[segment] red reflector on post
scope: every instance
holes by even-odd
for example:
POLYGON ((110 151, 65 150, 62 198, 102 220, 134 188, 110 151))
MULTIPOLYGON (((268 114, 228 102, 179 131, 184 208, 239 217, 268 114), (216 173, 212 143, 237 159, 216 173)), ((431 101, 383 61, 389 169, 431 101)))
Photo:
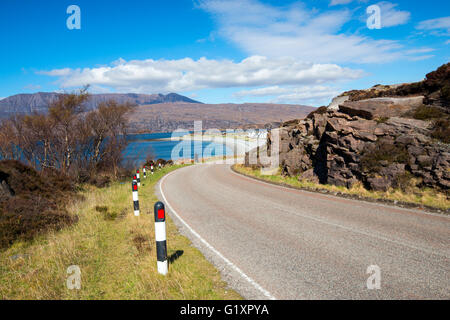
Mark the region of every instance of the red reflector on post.
POLYGON ((137 185, 134 185, 133 188, 136 192, 137 190, 137 185))
POLYGON ((159 209, 158 212, 158 219, 164 219, 165 215, 165 213, 163 209, 159 209))

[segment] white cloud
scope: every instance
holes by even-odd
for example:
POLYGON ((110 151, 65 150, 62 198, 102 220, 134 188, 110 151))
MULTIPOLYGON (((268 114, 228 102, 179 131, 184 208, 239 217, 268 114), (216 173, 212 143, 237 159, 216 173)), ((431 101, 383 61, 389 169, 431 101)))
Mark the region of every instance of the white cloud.
MULTIPOLYGON (((303 61, 312 61, 322 63, 340 63, 344 62, 363 63, 383 63, 405 57, 401 46, 398 41, 386 40, 375 40, 361 35, 345 33, 344 27, 352 20, 352 12, 346 9, 334 10, 320 13, 316 10, 307 10, 301 2, 288 6, 276 7, 261 3, 255 0, 232 0, 228 1, 210 0, 203 0, 198 6, 213 15, 217 22, 219 29, 218 34, 231 41, 250 55, 263 55, 268 57, 291 56, 303 61)), ((385 25, 390 26, 405 23, 409 17, 409 13, 395 10, 395 6, 387 2, 382 2, 385 9, 385 25)))
POLYGON ((408 59, 411 61, 420 61, 429 59, 434 57, 434 55, 425 55, 421 56, 411 57, 408 59))
POLYGON ((109 66, 79 69, 59 69, 47 71, 39 71, 40 74, 55 76, 61 88, 79 87, 88 84, 104 90, 112 89, 118 92, 180 92, 191 91, 208 88, 223 88, 286 85, 310 85, 361 78, 364 71, 341 67, 335 64, 319 64, 299 62, 292 58, 268 58, 260 56, 252 56, 239 62, 228 60, 213 60, 202 58, 195 60, 188 58, 176 60, 134 60, 128 62, 122 59, 116 61, 109 66))
POLYGON ((38 74, 42 74, 52 76, 66 76, 70 74, 71 73, 71 69, 69 68, 65 68, 63 69, 56 69, 51 71, 45 72, 37 72, 38 74))
POLYGON ((377 4, 381 10, 381 27, 390 27, 404 24, 408 22, 411 16, 410 12, 397 10, 396 7, 399 5, 388 2, 384 1, 377 4))
POLYGON ((353 2, 353 0, 332 0, 330 4, 330 6, 332 6, 346 4, 353 2))
POLYGON ((450 35, 450 17, 441 17, 443 18, 438 18, 434 19, 426 20, 419 23, 416 28, 420 30, 430 31, 438 35, 450 35))
POLYGON ((405 51, 406 54, 410 55, 408 58, 408 60, 413 61, 420 61, 432 58, 435 56, 431 54, 425 55, 422 54, 429 53, 434 51, 436 50, 432 48, 428 48, 424 47, 426 48, 421 48, 413 49, 405 51))
POLYGON ((301 103, 306 104, 325 103, 329 101, 340 93, 340 90, 328 86, 316 85, 317 86, 285 87, 274 86, 240 91, 235 93, 234 96, 239 98, 248 97, 271 97, 276 96, 270 101, 274 103, 294 103, 296 104, 301 103))
POLYGON ((266 87, 249 90, 244 90, 234 93, 233 95, 237 97, 260 97, 276 95, 284 93, 289 92, 289 89, 280 87, 278 86, 273 86, 269 87, 266 87))
POLYGON ((6 98, 7 97, 0 97, 0 101, 6 98))
POLYGON ((406 53, 411 54, 430 53, 429 52, 435 51, 435 49, 431 48, 419 48, 415 49, 407 50, 406 53))

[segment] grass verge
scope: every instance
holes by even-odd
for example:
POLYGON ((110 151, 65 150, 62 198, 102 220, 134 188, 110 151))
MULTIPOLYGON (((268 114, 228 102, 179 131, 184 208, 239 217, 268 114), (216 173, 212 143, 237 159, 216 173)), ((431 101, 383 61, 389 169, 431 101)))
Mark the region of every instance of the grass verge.
POLYGON ((409 207, 422 207, 434 211, 443 212, 450 215, 450 200, 447 195, 438 192, 432 189, 426 188, 421 189, 417 188, 410 193, 406 193, 400 190, 396 190, 392 189, 385 192, 377 191, 371 191, 366 189, 360 184, 356 184, 351 188, 342 187, 331 185, 324 185, 304 180, 299 180, 298 176, 290 177, 283 176, 279 173, 272 175, 262 175, 260 169, 255 169, 239 164, 233 166, 233 170, 239 173, 265 181, 280 185, 287 186, 310 191, 318 191, 364 200, 381 201, 409 207))
POLYGON ((9 248, 0 252, 0 299, 178 299, 242 299, 237 293, 227 287, 226 283, 221 280, 219 273, 190 242, 187 238, 181 235, 171 219, 167 217, 167 233, 168 255, 174 260, 169 266, 169 274, 165 277, 156 273, 156 251, 154 235, 153 205, 158 200, 154 194, 155 183, 164 175, 180 167, 180 165, 162 169, 142 180, 142 185, 139 191, 141 210, 141 217, 134 217, 133 210, 131 188, 130 182, 115 182, 109 188, 100 189, 87 185, 82 193, 84 201, 72 201, 67 210, 79 218, 78 223, 59 232, 53 232, 36 238, 32 241, 18 241, 9 248), (77 265, 81 270, 81 290, 69 290, 66 285, 68 276, 67 269, 70 265, 77 265))

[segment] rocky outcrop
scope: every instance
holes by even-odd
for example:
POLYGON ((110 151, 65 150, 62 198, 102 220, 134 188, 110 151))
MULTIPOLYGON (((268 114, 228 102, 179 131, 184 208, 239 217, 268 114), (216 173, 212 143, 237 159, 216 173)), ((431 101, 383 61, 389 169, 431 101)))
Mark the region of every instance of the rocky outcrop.
MULTIPOLYGON (((436 141, 430 135, 430 122, 398 117, 398 116, 379 118, 386 107, 384 103, 363 102, 359 103, 352 103, 351 108, 346 108, 347 102, 337 111, 332 110, 314 113, 305 119, 286 122, 280 129, 280 146, 279 159, 283 174, 328 184, 350 187, 360 180, 369 190, 387 190, 392 187, 402 188, 412 182, 418 185, 446 190, 450 189, 450 145, 436 141), (355 114, 354 110, 365 110, 369 113, 355 114), (368 104, 372 109, 367 109, 368 104)), ((272 144, 272 135, 268 136, 268 147, 272 144)), ((402 111, 410 106, 401 106, 398 110, 402 111)), ((398 115, 396 111, 388 114, 398 115)))
MULTIPOLYGON (((335 98, 328 107, 320 107, 303 119, 283 123, 276 135, 269 134, 264 154, 269 154, 275 138, 279 136, 279 163, 283 174, 324 184, 351 187, 356 183, 361 183, 368 189, 385 191, 390 188, 411 189, 416 186, 428 187, 443 190, 450 196, 450 62, 425 76, 425 80, 415 83, 385 86, 377 85, 369 89, 348 91, 335 98)), ((250 165, 250 159, 258 159, 258 150, 254 150, 246 155, 246 164, 250 165)), ((264 166, 260 162, 256 166, 264 166)))
POLYGON ((14 194, 14 192, 9 185, 7 180, 9 176, 7 173, 0 171, 0 202, 10 199, 14 194))
MULTIPOLYGON (((441 108, 449 113, 450 113, 450 63, 447 63, 436 70, 427 74, 424 80, 419 82, 394 85, 377 85, 371 88, 364 90, 354 90, 345 92, 335 99, 341 101, 345 99, 352 101, 357 101, 376 98, 387 97, 405 97, 424 96, 424 104, 441 108)), ((337 110, 338 109, 332 101, 331 109, 337 110)))
MULTIPOLYGON (((349 187, 360 181, 367 189, 378 190, 387 190, 392 187, 404 189, 416 186, 430 187, 443 190, 448 193, 450 188, 450 62, 425 76, 425 80, 414 83, 384 86, 378 85, 366 90, 356 90, 345 92, 334 99, 328 107, 320 107, 305 119, 286 122, 279 128, 280 145, 279 162, 283 174, 321 183, 349 187)), ((266 147, 269 154, 275 136, 269 134, 266 147)), ((255 155, 247 154, 246 161, 248 165, 250 159, 257 159, 255 155)))
POLYGON ((392 117, 398 117, 410 112, 423 104, 424 96, 416 96, 418 97, 400 98, 378 98, 355 101, 348 101, 341 103, 337 109, 351 116, 358 116, 370 120, 377 118, 392 117))

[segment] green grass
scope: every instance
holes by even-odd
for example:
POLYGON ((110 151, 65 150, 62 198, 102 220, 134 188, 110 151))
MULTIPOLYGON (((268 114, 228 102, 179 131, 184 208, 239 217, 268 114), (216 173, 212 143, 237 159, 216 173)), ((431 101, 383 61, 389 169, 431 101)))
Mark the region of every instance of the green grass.
POLYGON ((183 251, 182 255, 169 266, 168 276, 157 275, 156 264, 156 252, 154 236, 154 225, 153 206, 157 199, 154 193, 155 184, 164 175, 180 166, 167 167, 143 180, 139 192, 141 211, 140 217, 134 217, 130 181, 123 183, 115 182, 109 188, 100 189, 86 186, 82 193, 86 199, 70 203, 68 210, 79 217, 79 223, 58 232, 53 232, 29 242, 18 242, 8 249, 0 252, 0 299, 238 299, 242 298, 222 281, 219 273, 187 239, 179 233, 170 217, 167 218, 167 241, 169 257, 179 251, 183 251), (67 268, 72 265, 78 265, 81 270, 81 290, 70 290, 66 288, 67 268), (10 257, 19 254, 24 256, 14 260, 10 257))
POLYGON ((410 192, 406 192, 396 189, 391 189, 385 192, 377 191, 371 191, 364 188, 361 183, 356 184, 351 188, 329 185, 320 184, 305 180, 299 180, 297 176, 288 177, 283 176, 279 173, 272 175, 262 175, 260 169, 255 169, 241 165, 234 165, 233 167, 237 172, 263 180, 277 184, 290 186, 301 189, 313 191, 326 190, 332 193, 339 193, 361 198, 397 201, 404 203, 408 203, 420 206, 425 206, 448 212, 450 211, 450 200, 445 194, 429 188, 413 188, 410 192))

